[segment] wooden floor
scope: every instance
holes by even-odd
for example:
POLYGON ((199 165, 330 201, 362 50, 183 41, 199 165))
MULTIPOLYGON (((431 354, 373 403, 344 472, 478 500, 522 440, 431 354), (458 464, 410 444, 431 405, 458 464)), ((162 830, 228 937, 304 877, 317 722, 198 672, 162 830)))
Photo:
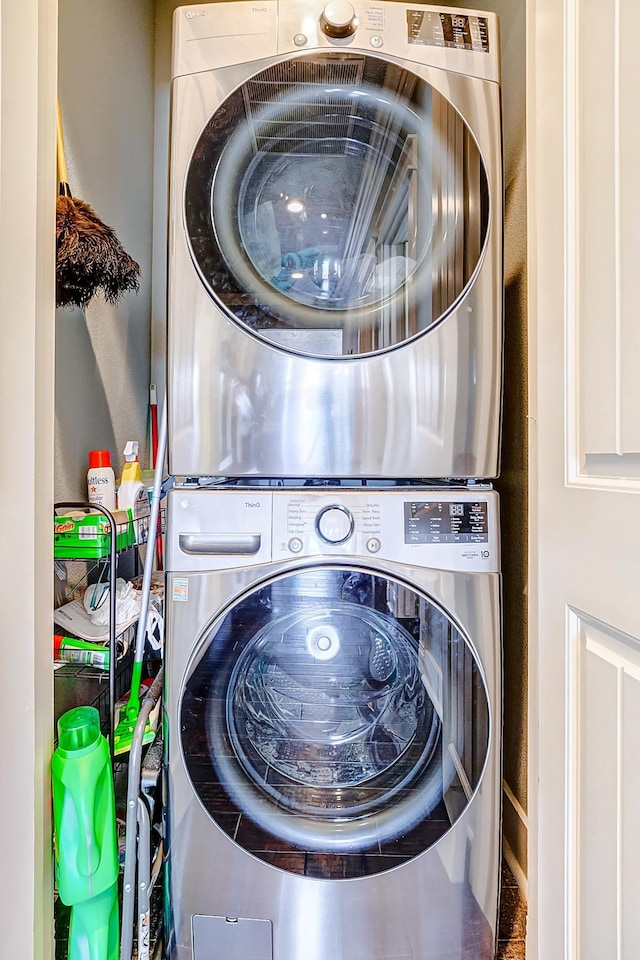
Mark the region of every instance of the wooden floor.
POLYGON ((496 960, 525 960, 525 945, 527 910, 527 906, 514 877, 507 865, 503 862, 502 873, 502 882, 498 938, 498 950, 496 960))

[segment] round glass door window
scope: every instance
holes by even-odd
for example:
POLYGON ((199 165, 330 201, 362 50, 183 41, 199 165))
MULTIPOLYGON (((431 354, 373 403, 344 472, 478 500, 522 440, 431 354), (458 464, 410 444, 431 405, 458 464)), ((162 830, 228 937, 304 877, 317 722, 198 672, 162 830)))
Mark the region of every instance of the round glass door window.
POLYGON ((392 579, 358 569, 325 567, 282 576, 243 597, 220 618, 203 638, 183 690, 180 710, 183 754, 192 785, 212 819, 239 845, 261 859, 292 872, 314 877, 349 878, 382 872, 422 853, 448 831, 471 800, 484 769, 489 743, 489 705, 482 674, 471 647, 449 617, 434 602, 392 579))
POLYGON ((419 76, 376 57, 333 52, 284 61, 250 78, 220 106, 200 136, 191 160, 185 189, 185 223, 193 257, 206 288, 228 315, 256 334, 293 352, 337 357, 369 354, 397 346, 425 331, 449 312, 468 288, 480 263, 488 231, 489 195, 484 163, 469 128, 450 102, 419 76))

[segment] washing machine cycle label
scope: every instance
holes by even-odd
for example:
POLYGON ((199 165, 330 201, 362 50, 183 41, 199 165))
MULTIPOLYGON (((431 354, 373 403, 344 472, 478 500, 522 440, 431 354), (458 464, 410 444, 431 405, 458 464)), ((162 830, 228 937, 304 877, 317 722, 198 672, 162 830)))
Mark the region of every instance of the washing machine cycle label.
POLYGON ((301 534, 305 531, 307 518, 307 511, 305 507, 304 501, 298 500, 293 500, 288 503, 287 510, 287 529, 290 534, 301 534))

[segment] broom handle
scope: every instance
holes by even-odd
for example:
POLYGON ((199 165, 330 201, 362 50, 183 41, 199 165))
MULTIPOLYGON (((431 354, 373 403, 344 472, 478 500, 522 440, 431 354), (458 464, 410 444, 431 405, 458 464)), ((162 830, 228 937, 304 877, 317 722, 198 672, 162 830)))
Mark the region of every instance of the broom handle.
POLYGON ((68 177, 67 168, 64 150, 64 145, 60 105, 59 99, 57 99, 57 119, 56 136, 57 158, 57 168, 59 188, 59 194, 71 196, 68 182, 68 177))

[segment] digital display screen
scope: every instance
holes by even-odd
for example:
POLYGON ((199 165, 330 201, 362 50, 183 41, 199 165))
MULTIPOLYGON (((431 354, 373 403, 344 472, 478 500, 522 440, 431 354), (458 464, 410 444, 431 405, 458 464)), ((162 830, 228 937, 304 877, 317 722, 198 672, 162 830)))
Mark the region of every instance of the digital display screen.
POLYGON ((407 10, 408 42, 412 44, 445 47, 489 53, 489 38, 488 21, 486 17, 447 13, 443 11, 407 10))
POLYGON ((405 503, 405 544, 468 543, 483 543, 488 541, 487 501, 460 502, 442 501, 416 501, 405 503))

